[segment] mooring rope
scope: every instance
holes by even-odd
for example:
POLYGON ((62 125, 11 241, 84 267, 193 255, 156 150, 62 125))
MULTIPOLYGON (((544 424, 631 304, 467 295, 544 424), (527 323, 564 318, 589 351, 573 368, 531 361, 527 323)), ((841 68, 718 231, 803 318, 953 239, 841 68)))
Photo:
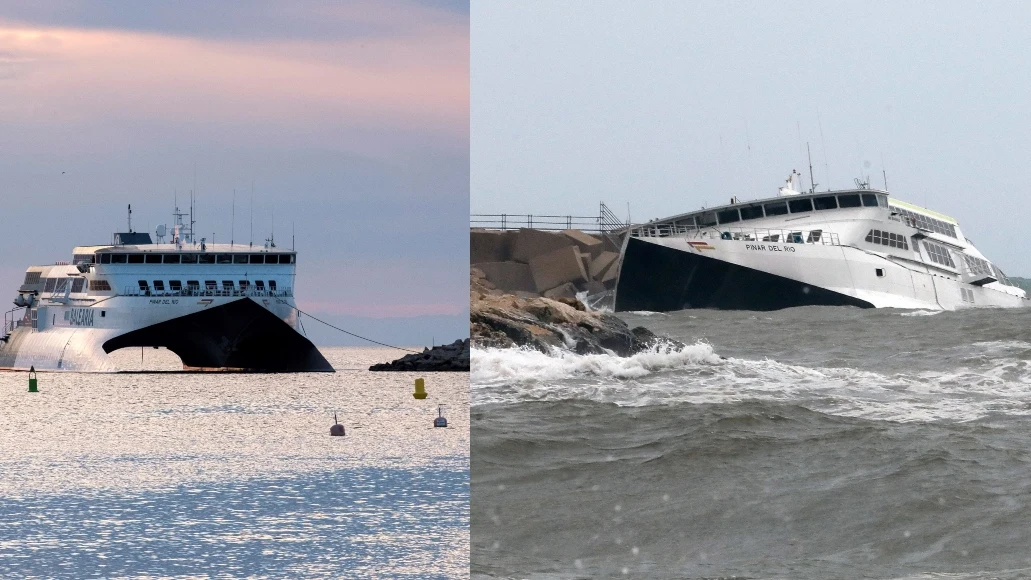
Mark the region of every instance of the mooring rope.
POLYGON ((315 317, 308 313, 302 311, 295 306, 291 307, 299 313, 309 317, 329 327, 349 335, 375 344, 411 353, 420 354, 421 352, 392 345, 377 341, 351 332, 333 325, 320 319, 315 317))

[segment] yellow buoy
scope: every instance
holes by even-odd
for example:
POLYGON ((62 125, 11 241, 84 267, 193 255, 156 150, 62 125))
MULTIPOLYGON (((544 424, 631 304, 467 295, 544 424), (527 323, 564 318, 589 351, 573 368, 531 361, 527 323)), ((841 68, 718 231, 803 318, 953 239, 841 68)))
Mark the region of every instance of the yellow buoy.
POLYGON ((416 378, 415 381, 415 391, 413 395, 414 399, 424 399, 428 396, 425 390, 425 383, 423 378, 416 378))

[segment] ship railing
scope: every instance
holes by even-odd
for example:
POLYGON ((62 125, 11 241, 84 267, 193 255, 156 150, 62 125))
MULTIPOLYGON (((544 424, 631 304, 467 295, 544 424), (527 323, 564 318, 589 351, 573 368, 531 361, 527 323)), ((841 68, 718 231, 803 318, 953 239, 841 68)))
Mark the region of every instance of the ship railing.
POLYGON ((127 286, 119 296, 165 297, 293 297, 292 288, 285 288, 274 290, 238 289, 216 288, 218 289, 195 288, 186 287, 179 291, 164 290, 166 291, 151 290, 145 290, 138 287, 127 286))
POLYGON ((792 230, 784 229, 711 227, 700 229, 690 226, 669 224, 655 225, 644 224, 631 229, 631 236, 640 238, 657 237, 676 237, 701 240, 716 239, 761 242, 812 244, 837 246, 841 245, 838 234, 820 229, 806 229, 792 230))

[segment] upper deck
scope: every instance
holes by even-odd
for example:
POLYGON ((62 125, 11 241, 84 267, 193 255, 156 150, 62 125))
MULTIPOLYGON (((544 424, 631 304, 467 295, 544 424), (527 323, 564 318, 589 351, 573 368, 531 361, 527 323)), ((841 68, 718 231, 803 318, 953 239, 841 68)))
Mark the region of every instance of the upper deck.
POLYGON ((211 244, 184 246, 173 244, 148 244, 144 245, 123 245, 81 246, 73 249, 73 265, 86 264, 226 264, 296 264, 296 252, 291 250, 280 250, 276 248, 255 248, 243 245, 227 244, 211 244))

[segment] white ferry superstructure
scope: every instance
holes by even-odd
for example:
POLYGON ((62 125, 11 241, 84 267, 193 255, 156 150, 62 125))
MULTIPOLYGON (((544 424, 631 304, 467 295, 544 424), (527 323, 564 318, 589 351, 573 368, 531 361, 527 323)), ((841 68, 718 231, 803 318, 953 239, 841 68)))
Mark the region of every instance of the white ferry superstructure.
POLYGON ((114 371, 108 353, 127 347, 165 347, 179 356, 186 370, 229 370, 271 372, 333 371, 332 367, 308 338, 299 333, 294 294, 296 271, 296 252, 265 245, 188 243, 154 244, 148 233, 116 233, 112 244, 74 247, 72 261, 28 268, 15 300, 15 309, 6 313, 4 329, 0 336, 0 369, 22 369, 84 371, 114 371))
POLYGON ((674 216, 632 227, 624 241, 615 297, 615 311, 669 311, 695 308, 769 310, 808 305, 849 305, 861 307, 949 310, 974 307, 1021 307, 1029 304, 1024 291, 1010 282, 1002 271, 981 254, 965 236, 957 219, 890 197, 887 191, 861 187, 850 190, 802 193, 794 189, 791 178, 777 197, 730 204, 674 216))

